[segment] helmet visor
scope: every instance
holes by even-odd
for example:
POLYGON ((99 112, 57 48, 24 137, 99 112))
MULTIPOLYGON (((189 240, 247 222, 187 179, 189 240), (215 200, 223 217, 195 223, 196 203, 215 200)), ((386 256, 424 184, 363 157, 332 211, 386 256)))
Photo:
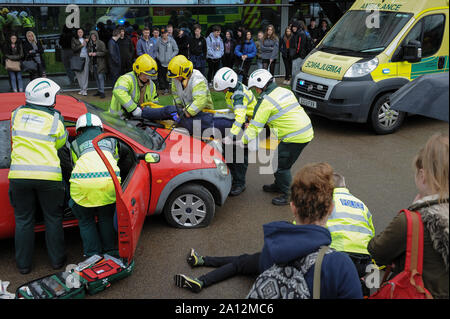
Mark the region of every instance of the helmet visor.
POLYGON ((170 78, 174 78, 179 76, 178 74, 174 73, 169 69, 168 68, 167 76, 170 78))

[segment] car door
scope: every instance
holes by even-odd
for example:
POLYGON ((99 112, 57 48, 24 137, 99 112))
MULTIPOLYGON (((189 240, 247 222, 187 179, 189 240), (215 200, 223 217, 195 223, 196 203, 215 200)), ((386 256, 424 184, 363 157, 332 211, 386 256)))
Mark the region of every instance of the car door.
POLYGON ((93 141, 93 146, 105 164, 113 180, 116 192, 116 202, 118 233, 119 253, 121 257, 131 261, 134 256, 144 221, 149 208, 151 180, 150 165, 143 161, 138 159, 137 155, 132 148, 126 141, 111 133, 106 133, 96 137, 93 141), (104 138, 113 138, 118 142, 119 148, 119 157, 118 165, 121 171, 121 181, 117 178, 111 165, 105 156, 100 150, 97 143, 104 138))

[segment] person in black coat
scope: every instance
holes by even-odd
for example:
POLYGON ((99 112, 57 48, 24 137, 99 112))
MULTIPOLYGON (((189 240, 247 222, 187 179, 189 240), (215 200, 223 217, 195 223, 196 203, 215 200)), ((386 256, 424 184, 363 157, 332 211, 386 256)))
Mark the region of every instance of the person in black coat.
POLYGON ((108 43, 108 59, 110 74, 112 80, 113 86, 119 77, 121 70, 121 61, 120 50, 119 46, 117 42, 120 36, 120 31, 119 29, 115 29, 112 34, 112 36, 108 43))
POLYGON ((296 40, 294 36, 290 27, 287 27, 283 36, 280 40, 279 48, 284 62, 286 72, 285 75, 285 79, 283 83, 287 85, 290 84, 292 73, 292 61, 296 53, 296 40))
POLYGON ((44 49, 40 40, 37 39, 35 35, 31 30, 26 33, 26 38, 23 44, 24 60, 27 61, 34 61, 37 65, 37 70, 29 70, 30 76, 30 81, 36 78, 41 77, 46 77, 45 68, 45 62, 43 54, 44 54, 44 49))
POLYGON ((231 30, 227 30, 225 34, 224 47, 224 54, 222 58, 222 63, 224 67, 226 67, 233 68, 236 58, 234 52, 236 44, 236 40, 233 37, 233 33, 231 30))
POLYGON ((198 70, 206 77, 205 69, 206 67, 206 60, 207 48, 206 39, 201 35, 202 27, 197 23, 194 27, 194 36, 190 38, 189 47, 189 51, 190 55, 189 60, 191 60, 193 64, 194 69, 198 70))
POLYGON ((190 55, 189 49, 189 45, 190 41, 189 40, 189 36, 181 29, 176 29, 178 28, 174 29, 174 40, 176 41, 179 51, 178 55, 184 55, 188 60, 189 58, 189 53, 190 55))
POLYGON ((120 35, 118 40, 117 41, 120 50, 121 64, 121 74, 124 74, 131 71, 134 60, 135 49, 130 37, 126 34, 126 29, 122 27, 118 29, 120 30, 120 35))
POLYGON ((59 41, 59 45, 61 46, 62 60, 64 67, 71 84, 75 82, 75 75, 70 66, 70 60, 73 55, 73 52, 71 48, 71 41, 74 36, 74 34, 73 29, 69 29, 66 25, 64 25, 62 33, 61 33, 59 41))

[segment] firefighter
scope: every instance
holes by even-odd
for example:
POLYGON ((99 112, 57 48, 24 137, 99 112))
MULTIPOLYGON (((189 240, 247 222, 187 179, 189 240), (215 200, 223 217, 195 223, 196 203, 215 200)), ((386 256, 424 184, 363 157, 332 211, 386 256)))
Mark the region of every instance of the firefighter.
POLYGON ((35 214, 39 205, 42 210, 46 228, 46 243, 50 261, 53 268, 58 269, 62 267, 66 260, 64 244, 63 215, 65 191, 59 157, 56 151, 66 144, 67 132, 64 126, 64 119, 58 110, 54 109, 56 95, 60 88, 54 81, 46 78, 36 78, 28 84, 25 91, 26 104, 12 111, 11 126, 12 145, 10 170, 8 175, 9 181, 9 194, 11 203, 14 209, 16 227, 15 232, 16 262, 20 273, 25 274, 31 271, 34 246, 34 234, 35 214))
MULTIPOLYGON (((76 123, 76 132, 80 135, 71 143, 72 157, 75 165, 70 178, 70 193, 71 199, 69 203, 73 213, 78 220, 83 246, 84 255, 88 257, 93 255, 106 253, 117 255, 115 250, 116 236, 113 224, 113 218, 115 210, 116 197, 115 188, 111 177, 104 163, 93 147, 92 140, 103 132, 103 126, 100 118, 94 114, 86 113, 79 117, 76 123), (96 223, 95 216, 98 216, 98 231, 96 223)), ((120 182, 120 170, 117 165, 118 154, 115 139, 106 138, 99 141, 98 145, 110 163, 120 182)))
MULTIPOLYGON (((230 123, 232 127, 222 141, 226 145, 232 144, 236 140, 248 118, 251 118, 257 101, 252 92, 245 85, 238 81, 238 75, 231 68, 223 67, 214 76, 213 84, 216 91, 224 91, 227 105, 233 110, 235 117, 234 121, 230 123)), ((244 148, 242 160, 236 156, 239 152, 236 146, 233 150, 233 162, 227 163, 233 178, 232 186, 229 196, 236 196, 242 193, 246 187, 246 180, 245 178, 248 165, 248 148, 244 148)), ((215 120, 214 127, 218 126, 215 120)))
POLYGON ((264 69, 258 69, 250 75, 248 83, 249 88, 255 87, 255 91, 259 94, 260 98, 255 108, 254 115, 241 140, 243 144, 249 144, 250 149, 257 149, 257 136, 262 131, 266 124, 272 129, 280 142, 277 148, 277 155, 278 159, 277 168, 274 174, 275 180, 272 184, 263 186, 263 191, 273 193, 280 193, 280 196, 273 198, 272 204, 281 206, 289 204, 289 189, 292 178, 290 170, 292 166, 296 161, 305 147, 313 139, 314 133, 310 119, 298 102, 293 92, 285 88, 277 86, 271 73, 264 69))
POLYGON ((168 63, 168 72, 167 76, 172 79, 172 93, 176 104, 182 106, 184 114, 179 118, 179 124, 188 130, 191 135, 193 135, 195 120, 200 120, 201 126, 201 133, 205 129, 213 127, 213 117, 211 113, 202 112, 203 109, 214 109, 213 103, 206 79, 201 72, 193 68, 193 63, 182 55, 177 55, 168 63))
POLYGON ((28 16, 27 12, 23 11, 19 14, 22 24, 23 33, 24 35, 29 31, 33 31, 35 24, 34 20, 32 16, 28 16))

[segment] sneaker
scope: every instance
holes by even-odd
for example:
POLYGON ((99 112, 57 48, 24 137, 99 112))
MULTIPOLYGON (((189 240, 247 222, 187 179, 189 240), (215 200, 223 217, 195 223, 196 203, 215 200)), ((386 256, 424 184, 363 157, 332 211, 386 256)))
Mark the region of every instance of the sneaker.
POLYGON ((185 275, 181 274, 178 274, 174 276, 175 285, 178 287, 182 288, 186 288, 190 290, 195 293, 196 293, 200 292, 203 286, 203 283, 199 280, 195 278, 191 278, 185 275))
POLYGON ((265 185, 263 186, 263 190, 264 192, 273 193, 282 193, 277 186, 274 183, 269 185, 265 185))
POLYGON ((187 263, 192 267, 201 266, 204 264, 203 257, 198 254, 192 247, 187 257, 187 263))
POLYGON ((84 96, 87 96, 88 95, 87 91, 86 91, 82 92, 83 97, 84 96))
POLYGON ((83 93, 84 92, 80 91, 76 94, 81 95, 83 95, 83 93))
POLYGON ((276 197, 272 199, 272 204, 278 206, 282 206, 289 205, 289 200, 288 195, 284 194, 283 195, 276 197))

